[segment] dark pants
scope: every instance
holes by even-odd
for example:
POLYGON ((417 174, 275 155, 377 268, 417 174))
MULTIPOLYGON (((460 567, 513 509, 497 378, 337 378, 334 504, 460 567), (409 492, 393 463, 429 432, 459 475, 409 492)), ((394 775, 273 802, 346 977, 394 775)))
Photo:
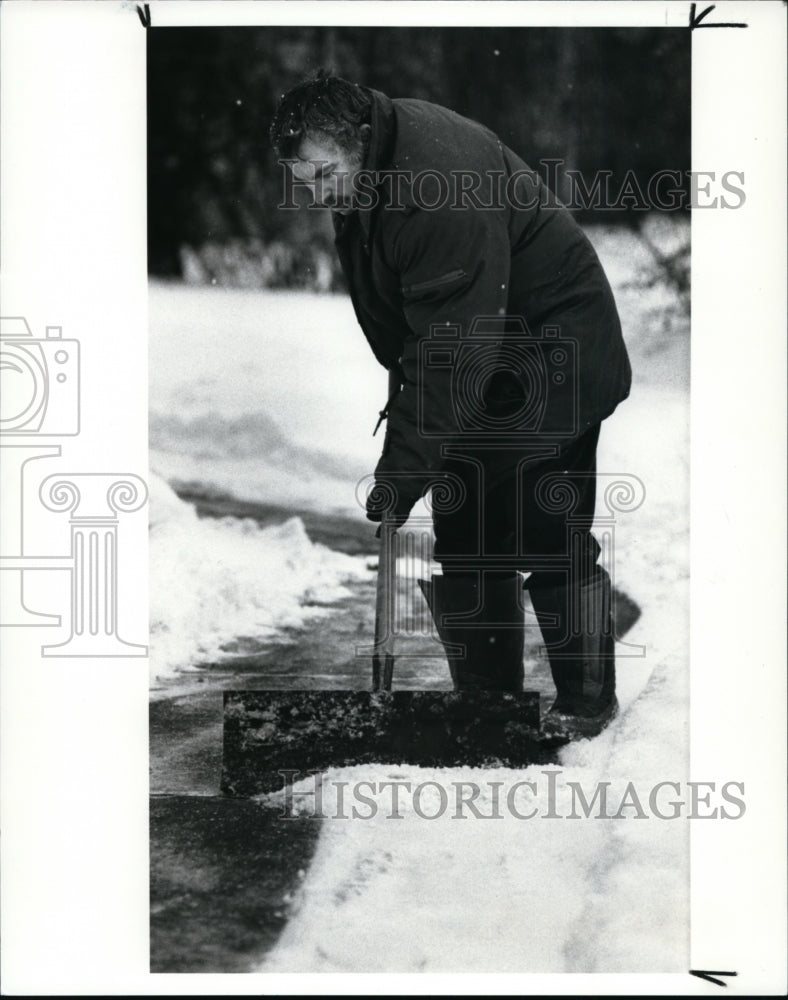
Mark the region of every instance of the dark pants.
POLYGON ((475 450, 449 460, 445 470, 458 477, 464 488, 466 498, 452 509, 441 511, 434 504, 435 557, 445 573, 484 570, 489 573, 517 570, 532 573, 531 582, 551 583, 566 582, 568 573, 578 582, 593 573, 601 548, 591 532, 596 496, 596 450, 600 428, 599 423, 552 456, 528 455, 528 445, 514 458, 510 450, 475 450))
POLYGON ((601 547, 591 532, 595 505, 596 449, 600 429, 598 424, 554 455, 512 459, 500 450, 453 458, 446 469, 461 482, 464 500, 442 511, 433 499, 436 560, 442 564, 443 576, 435 590, 443 617, 438 627, 445 642, 464 642, 468 650, 465 660, 456 662, 453 673, 458 687, 480 685, 511 691, 522 689, 522 587, 518 571, 530 572, 527 586, 544 641, 557 694, 554 710, 594 718, 614 700, 615 678, 610 577, 597 563, 601 547), (446 612, 454 612, 456 626, 447 625, 446 612))

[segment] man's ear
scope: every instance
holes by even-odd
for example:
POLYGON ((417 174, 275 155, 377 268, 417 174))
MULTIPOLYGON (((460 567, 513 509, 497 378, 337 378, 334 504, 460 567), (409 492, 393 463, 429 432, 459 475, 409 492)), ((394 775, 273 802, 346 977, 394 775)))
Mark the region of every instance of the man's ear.
POLYGON ((369 143, 370 138, 372 129, 370 124, 362 124, 360 127, 359 132, 363 146, 365 150, 369 143))

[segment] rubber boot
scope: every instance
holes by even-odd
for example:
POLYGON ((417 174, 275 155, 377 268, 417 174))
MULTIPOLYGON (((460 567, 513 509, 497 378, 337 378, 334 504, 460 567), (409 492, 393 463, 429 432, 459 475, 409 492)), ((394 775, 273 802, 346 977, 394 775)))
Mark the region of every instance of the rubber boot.
POLYGON ((434 575, 431 582, 419 581, 428 603, 441 640, 445 646, 454 688, 459 691, 478 689, 512 692, 522 692, 524 675, 524 609, 522 605, 522 579, 518 573, 483 575, 483 592, 480 596, 479 574, 456 574, 434 575))
POLYGON ((599 566, 595 566, 591 576, 577 585, 541 583, 535 573, 527 585, 543 637, 556 691, 556 699, 543 721, 543 729, 546 733, 571 739, 594 736, 601 732, 616 714, 618 706, 615 694, 615 662, 612 611, 612 589, 608 572, 599 566))

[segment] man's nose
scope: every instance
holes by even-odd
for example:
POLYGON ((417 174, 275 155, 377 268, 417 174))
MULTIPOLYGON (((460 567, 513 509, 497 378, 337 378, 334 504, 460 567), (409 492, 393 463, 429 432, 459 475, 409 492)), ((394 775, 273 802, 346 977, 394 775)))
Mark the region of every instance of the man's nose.
POLYGON ((317 185, 314 190, 315 199, 320 204, 329 208, 337 203, 337 194, 333 185, 324 185, 317 185))

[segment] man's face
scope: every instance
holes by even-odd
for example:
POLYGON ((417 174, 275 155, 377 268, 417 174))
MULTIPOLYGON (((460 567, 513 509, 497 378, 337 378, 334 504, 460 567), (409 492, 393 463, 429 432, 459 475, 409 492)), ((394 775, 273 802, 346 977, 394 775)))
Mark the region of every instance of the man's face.
POLYGON ((344 148, 328 137, 317 135, 303 140, 298 151, 298 159, 292 165, 294 178, 311 188, 315 203, 344 215, 354 211, 353 196, 353 179, 361 168, 363 157, 363 147, 361 143, 351 149, 344 148))

